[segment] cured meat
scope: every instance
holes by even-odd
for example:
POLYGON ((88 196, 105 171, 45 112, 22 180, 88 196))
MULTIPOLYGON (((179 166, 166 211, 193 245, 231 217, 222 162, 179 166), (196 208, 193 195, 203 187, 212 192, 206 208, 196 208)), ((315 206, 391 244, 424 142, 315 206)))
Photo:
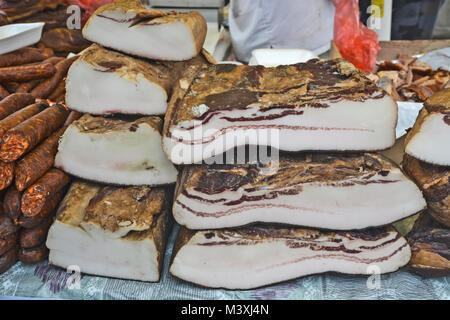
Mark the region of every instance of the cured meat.
POLYGON ((0 274, 6 272, 9 268, 15 264, 17 260, 17 256, 19 247, 17 245, 2 255, 0 257, 0 274))
POLYGON ((66 91, 65 90, 65 79, 63 78, 57 85, 56 87, 48 97, 48 98, 50 101, 59 102, 66 100, 64 99, 66 91))
POLYGON ((5 215, 1 215, 0 218, 0 238, 5 238, 17 232, 18 230, 18 228, 9 217, 5 215))
POLYGON ((44 64, 29 65, 19 66, 0 68, 0 82, 20 82, 27 81, 44 78, 47 78, 53 75, 56 71, 55 67, 49 63, 42 63, 44 64))
POLYGON ((359 229, 384 225, 417 213, 425 208, 426 204, 420 191, 415 184, 402 173, 399 167, 380 155, 367 153, 362 155, 329 155, 321 154, 290 156, 284 156, 265 164, 255 162, 241 165, 198 165, 185 167, 178 182, 173 208, 173 213, 176 221, 190 229, 211 229, 235 227, 251 224, 256 222, 275 223, 340 230, 359 229))
POLYGON ((21 123, 3 135, 0 147, 0 160, 7 162, 15 161, 36 146, 41 141, 46 138, 63 125, 70 111, 65 107, 61 105, 55 105, 46 109, 33 117, 21 123))
POLYGON ((44 31, 50 30, 56 28, 62 28, 67 27, 67 20, 69 16, 67 12, 67 6, 63 5, 65 6, 60 6, 53 10, 47 10, 36 13, 29 17, 22 19, 17 20, 17 23, 33 23, 45 21, 44 31))
POLYGON ((109 114, 114 113, 150 115, 165 114, 167 106, 167 101, 173 85, 189 65, 199 65, 208 63, 208 55, 201 54, 195 58, 182 62, 145 61, 137 59, 106 49, 94 44, 82 53, 80 57, 69 70, 66 83, 66 103, 72 109, 93 114, 109 114))
POLYGON ((39 214, 49 200, 66 186, 70 181, 70 176, 58 169, 52 168, 33 185, 26 190, 23 194, 21 202, 21 210, 25 217, 26 216, 31 217, 39 214))
POLYGON ((428 205, 430 214, 438 221, 450 228, 450 167, 435 166, 428 164, 406 154, 405 153, 403 163, 403 168, 410 177, 414 179, 423 192, 428 205))
POLYGON ((37 214, 32 216, 28 215, 26 216, 21 213, 17 223, 21 227, 30 229, 35 228, 42 224, 45 220, 53 217, 56 208, 64 196, 66 192, 66 188, 63 188, 51 197, 47 199, 44 205, 41 210, 37 214))
POLYGON ((449 141, 450 133, 450 87, 435 94, 425 101, 424 106, 420 112, 418 117, 411 131, 408 133, 405 144, 405 152, 416 158, 429 163, 445 166, 450 166, 450 145, 449 141))
POLYGON ((0 101, 0 120, 1 120, 21 109, 28 105, 32 104, 34 102, 34 98, 29 94, 15 93, 10 95, 4 99, 0 101))
POLYGON ((8 17, 9 21, 12 22, 29 17, 39 12, 49 9, 55 9, 60 5, 64 4, 64 0, 24 0, 16 1, 0 0, 0 10, 4 11, 8 17))
POLYGON ((175 183, 178 171, 166 157, 162 150, 160 133, 163 121, 157 117, 145 117, 131 122, 124 120, 90 116, 86 114, 67 128, 60 141, 57 154, 55 158, 55 166, 73 175, 90 180, 121 185, 157 185, 175 183))
POLYGON ((346 61, 341 59, 322 61, 315 59, 306 63, 268 68, 261 66, 239 66, 228 64, 189 68, 176 85, 169 106, 165 122, 163 148, 174 164, 187 164, 196 163, 222 153, 233 148, 248 144, 274 147, 283 151, 329 150, 334 151, 364 151, 381 150, 391 147, 395 141, 395 128, 397 120, 397 106, 393 99, 346 61))
POLYGON ((11 184, 14 177, 14 170, 15 166, 14 162, 9 163, 5 163, 1 161, 0 162, 0 190, 3 190, 7 188, 11 184))
POLYGON ((44 80, 40 79, 35 79, 37 80, 33 80, 26 82, 24 82, 20 84, 15 92, 18 93, 28 93, 35 87, 44 80))
POLYGON ((9 95, 9 91, 0 84, 0 100, 1 100, 8 96, 9 95))
POLYGON ((114 3, 103 6, 95 11, 83 28, 83 35, 86 39, 104 46, 134 55, 157 60, 171 60, 176 61, 187 60, 199 54, 205 40, 207 27, 206 22, 202 15, 195 11, 184 13, 172 11, 168 12, 157 10, 148 10, 139 0, 119 0, 114 3))
POLYGON ((147 281, 159 281, 166 239, 170 228, 169 209, 170 193, 161 188, 151 188, 144 186, 128 188, 96 185, 91 183, 76 181, 72 185, 57 212, 57 219, 50 229, 47 240, 47 246, 50 250, 49 263, 65 268, 70 265, 78 265, 84 273, 128 279, 147 281))
POLYGON ((249 289, 289 280, 308 275, 333 271, 341 273, 370 275, 370 266, 376 265, 381 274, 395 271, 408 263, 411 255, 410 248, 405 239, 391 227, 357 232, 328 232, 309 229, 264 227, 255 227, 232 230, 207 230, 195 232, 182 228, 174 248, 173 259, 170 269, 172 275, 183 280, 207 287, 233 289, 249 289))
POLYGON ((6 192, 3 203, 3 210, 6 216, 7 216, 15 223, 13 224, 17 224, 18 220, 22 213, 21 212, 21 202, 22 192, 19 192, 15 187, 11 186, 6 192))
MULTIPOLYGON (((19 85, 15 91, 17 93, 28 93, 30 92, 36 87, 43 82, 49 81, 46 79, 35 79, 37 80, 32 80, 27 82, 23 82, 19 85)), ((43 63, 50 63, 54 65, 55 65, 62 60, 64 60, 64 58, 60 57, 53 56, 53 57, 47 59, 42 62, 43 63)), ((44 98, 39 96, 38 96, 40 98, 44 98)), ((55 75, 52 76, 55 77, 55 75)))
POLYGON ((40 144, 34 149, 20 160, 18 161, 14 171, 16 188, 21 191, 28 187, 45 174, 53 165, 55 156, 57 152, 58 144, 60 138, 69 124, 83 116, 79 112, 72 111, 63 127, 54 133, 40 144))
POLYGON ((75 57, 65 59, 59 62, 55 65, 56 71, 54 75, 50 78, 44 81, 35 87, 30 93, 36 98, 40 97, 47 98, 50 93, 56 88, 58 84, 66 75, 71 65, 79 56, 73 56, 75 57))
POLYGON ((410 269, 414 272, 425 277, 438 277, 450 275, 450 230, 430 221, 427 217, 420 217, 414 226, 413 231, 408 236, 408 241, 411 247, 412 254, 410 264, 410 269))
POLYGON ((28 229, 21 229, 19 239, 19 244, 21 248, 31 248, 36 247, 44 243, 45 241, 50 227, 53 222, 53 216, 43 221, 41 224, 34 228, 28 229))
POLYGON ((20 248, 18 252, 18 260, 24 264, 33 264, 42 261, 48 257, 49 251, 45 244, 45 243, 33 248, 20 248))
POLYGON ((7 252, 17 244, 17 240, 18 236, 17 233, 13 233, 2 237, 4 236, 0 236, 0 256, 7 252))
POLYGON ((0 143, 2 140, 4 135, 7 131, 11 129, 28 119, 39 113, 49 106, 43 103, 37 103, 28 106, 8 116, 4 119, 0 121, 0 143))
POLYGON ((83 38, 81 30, 73 29, 69 29, 65 27, 60 28, 55 28, 44 32, 41 40, 44 45, 52 49, 56 52, 61 53, 68 53, 70 52, 77 53, 88 47, 91 43, 83 38))
POLYGON ((44 60, 52 56, 54 51, 48 48, 43 49, 30 47, 26 47, 21 49, 8 53, 0 55, 0 68, 7 67, 27 64, 44 60))

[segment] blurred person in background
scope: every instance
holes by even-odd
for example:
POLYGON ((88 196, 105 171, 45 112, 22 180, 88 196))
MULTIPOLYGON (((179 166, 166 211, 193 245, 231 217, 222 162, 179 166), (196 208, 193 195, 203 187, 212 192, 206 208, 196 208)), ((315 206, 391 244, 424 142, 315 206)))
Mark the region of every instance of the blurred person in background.
POLYGON ((330 41, 333 37, 334 7, 331 0, 230 0, 229 24, 233 48, 237 60, 247 63, 250 59, 252 50, 260 48, 298 48, 310 50, 319 55, 327 51, 330 47, 330 41))

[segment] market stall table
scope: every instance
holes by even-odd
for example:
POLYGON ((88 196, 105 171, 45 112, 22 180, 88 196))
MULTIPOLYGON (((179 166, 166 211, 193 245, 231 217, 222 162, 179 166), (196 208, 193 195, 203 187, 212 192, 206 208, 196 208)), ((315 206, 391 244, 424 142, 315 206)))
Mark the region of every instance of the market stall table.
POLYGON ((174 241, 179 228, 177 225, 170 235, 168 248, 165 253, 163 272, 159 283, 153 283, 98 277, 81 274, 79 288, 69 280, 73 285, 73 289, 68 289, 67 282, 69 278, 76 279, 76 275, 68 273, 63 269, 49 265, 47 261, 34 265, 28 266, 18 263, 6 272, 0 276, 0 296, 9 297, 24 297, 58 299, 153 299, 157 300, 180 299, 249 299, 253 300, 274 299, 388 299, 396 300, 405 299, 433 299, 450 300, 450 276, 438 278, 423 278, 410 272, 405 268, 393 273, 381 275, 377 283, 377 275, 356 276, 337 274, 327 274, 306 277, 291 281, 253 290, 227 290, 205 289, 179 280, 168 274, 168 269, 174 241))

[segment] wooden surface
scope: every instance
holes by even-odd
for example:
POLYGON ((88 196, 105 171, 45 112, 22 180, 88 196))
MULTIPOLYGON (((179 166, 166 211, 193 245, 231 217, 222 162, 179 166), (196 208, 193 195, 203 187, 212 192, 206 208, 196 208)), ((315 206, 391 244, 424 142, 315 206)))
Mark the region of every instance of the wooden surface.
MULTIPOLYGON (((414 55, 418 54, 422 54, 433 50, 445 48, 450 46, 450 39, 437 39, 433 40, 403 40, 381 41, 379 43, 381 48, 377 56, 377 61, 386 60, 390 60, 397 59, 400 54, 414 55)), ((331 42, 330 57, 331 59, 341 57, 338 49, 332 40, 331 42)))
POLYGON ((433 50, 445 48, 450 46, 450 39, 438 39, 434 40, 402 40, 384 41, 380 41, 380 45, 381 49, 378 54, 377 60, 389 60, 396 59, 399 54, 406 54, 411 55, 422 54, 433 50))

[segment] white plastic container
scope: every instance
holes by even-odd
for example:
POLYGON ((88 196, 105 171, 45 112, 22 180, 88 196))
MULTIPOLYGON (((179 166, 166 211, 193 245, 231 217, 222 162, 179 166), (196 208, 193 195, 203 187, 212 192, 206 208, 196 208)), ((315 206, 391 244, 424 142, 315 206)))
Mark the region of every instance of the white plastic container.
POLYGON ((45 23, 41 22, 35 23, 10 24, 0 27, 0 54, 8 53, 27 46, 32 45, 40 41, 43 27, 45 23))
POLYGON ((301 49, 256 49, 252 51, 252 56, 249 62, 249 65, 262 65, 266 67, 275 67, 279 65, 286 65, 298 63, 305 62, 311 59, 318 58, 312 51, 301 49))

